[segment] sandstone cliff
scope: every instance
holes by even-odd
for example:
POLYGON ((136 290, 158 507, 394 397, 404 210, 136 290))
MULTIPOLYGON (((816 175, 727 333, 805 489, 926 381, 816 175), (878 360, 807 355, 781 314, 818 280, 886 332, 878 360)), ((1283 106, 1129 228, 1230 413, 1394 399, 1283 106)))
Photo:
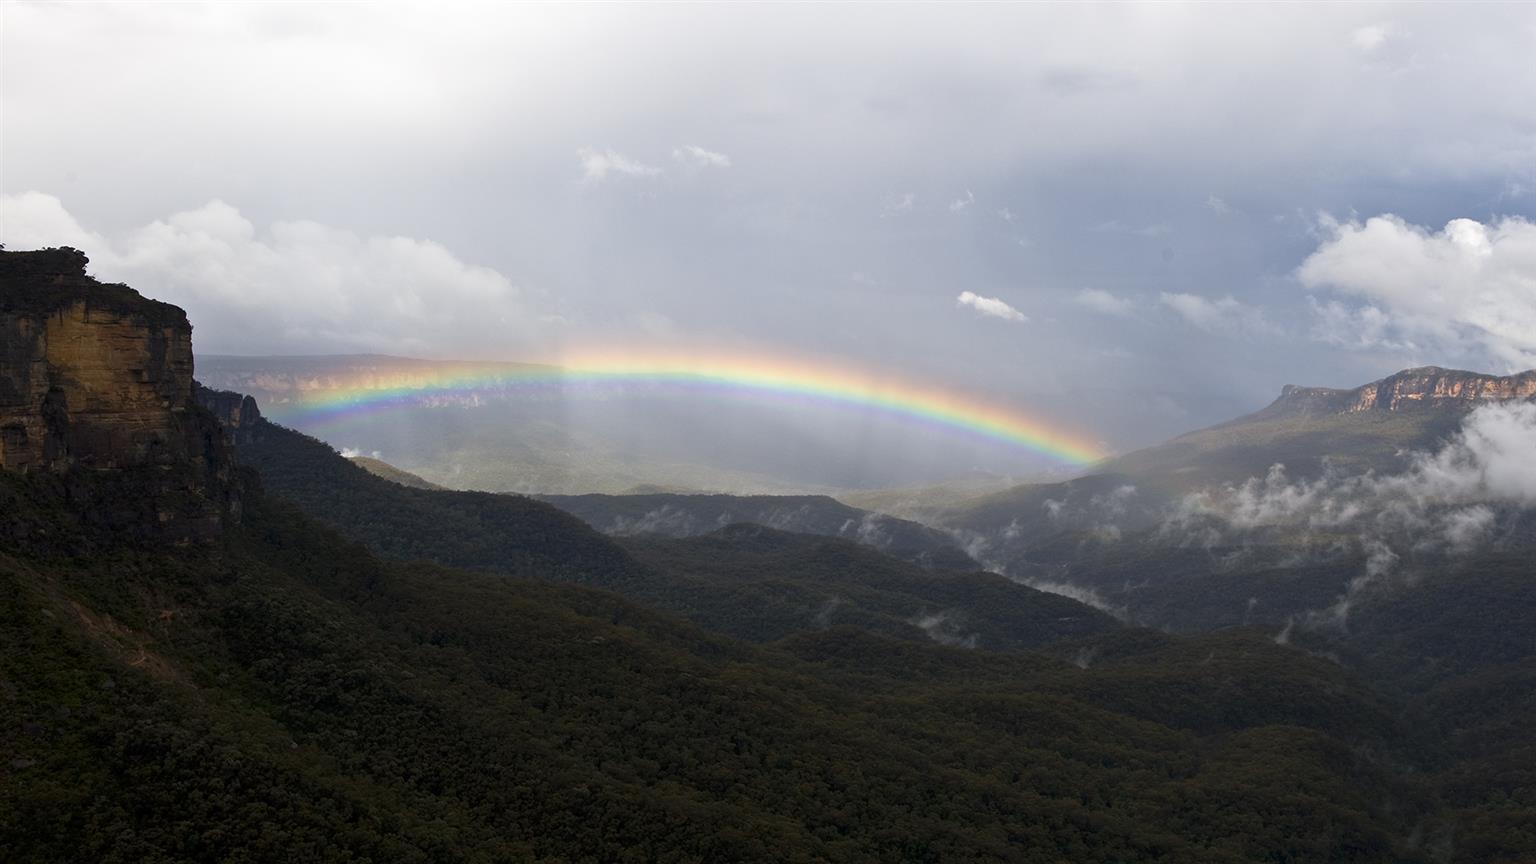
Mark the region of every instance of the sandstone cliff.
POLYGON ((1430 366, 1409 369, 1354 389, 1337 389, 1286 385, 1279 398, 1255 417, 1290 415, 1317 416, 1379 411, 1391 412, 1429 408, 1450 408, 1469 407, 1478 402, 1536 398, 1536 369, 1505 377, 1430 366))
POLYGON ((0 468, 23 473, 132 475, 152 522, 164 525, 163 535, 184 539, 211 533, 224 515, 238 515, 238 497, 232 485, 233 461, 219 424, 193 398, 191 327, 182 309, 145 298, 127 286, 102 284, 86 274, 86 255, 70 248, 23 252, 0 251, 0 468))

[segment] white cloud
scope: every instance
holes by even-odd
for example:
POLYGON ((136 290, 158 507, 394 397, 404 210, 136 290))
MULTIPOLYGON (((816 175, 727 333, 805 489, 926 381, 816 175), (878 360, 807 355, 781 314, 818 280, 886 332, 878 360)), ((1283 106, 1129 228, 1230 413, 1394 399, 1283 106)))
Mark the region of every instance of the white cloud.
POLYGON ((1215 213, 1220 216, 1230 215, 1233 211, 1230 205, 1221 197, 1212 194, 1207 197, 1206 206, 1215 213))
POLYGON ((1029 321, 1028 317, 1002 299, 984 297, 969 291, 964 291, 956 298, 959 305, 971 307, 981 314, 1006 320, 1023 323, 1029 321))
POLYGON ((709 150, 697 145, 681 145, 672 151, 673 160, 692 166, 701 168, 710 167, 726 168, 732 165, 731 159, 726 154, 709 150))
POLYGON ((632 159, 612 149, 597 150, 590 148, 582 148, 577 152, 583 171, 583 179, 588 182, 603 182, 611 173, 632 177, 649 177, 659 175, 662 169, 632 159))
POLYGON ((1440 537, 1452 551, 1464 553, 1470 551, 1483 543, 1493 528, 1496 520, 1496 513, 1492 508, 1485 505, 1477 505, 1451 511, 1442 518, 1440 537))
POLYGON ((1312 337, 1320 341, 1346 348, 1362 350, 1371 349, 1388 349, 1414 353, 1419 352, 1419 347, 1411 341, 1392 338, 1389 334, 1392 324, 1391 317, 1375 306, 1352 307, 1335 300, 1321 301, 1314 297, 1308 297, 1314 318, 1312 337))
POLYGON ((1186 496, 1164 528, 1165 535, 1209 544, 1234 542, 1227 532, 1274 531, 1289 533, 1327 555, 1347 551, 1362 556, 1365 564, 1333 606, 1307 617, 1327 624, 1343 622, 1357 593, 1387 577, 1411 554, 1422 551, 1466 554, 1490 541, 1498 520, 1498 508, 1536 507, 1536 402, 1507 402, 1482 405, 1467 415, 1459 432, 1439 450, 1410 453, 1407 470, 1383 477, 1370 472, 1346 477, 1330 470, 1316 479, 1291 481, 1282 465, 1273 465, 1265 477, 1186 496))
POLYGON ((915 193, 909 192, 905 192, 886 195, 882 202, 882 218, 899 213, 911 212, 915 208, 916 197, 915 193))
POLYGON ((1280 329, 1269 321, 1262 309, 1242 303, 1229 295, 1215 300, 1196 294, 1162 292, 1158 298, 1161 304, 1170 308, 1191 325, 1210 332, 1229 332, 1251 337, 1279 335, 1280 329))
POLYGON ((8 248, 21 250, 59 246, 70 246, 87 251, 104 247, 104 241, 100 236, 84 229, 63 206, 57 197, 37 192, 24 192, 19 194, 0 196, 0 231, 4 232, 0 239, 8 248))
POLYGON ((955 200, 950 203, 949 208, 951 212, 960 212, 964 210, 974 203, 975 199, 974 195, 970 189, 967 189, 964 197, 955 200))
POLYGON ((1490 500, 1516 503, 1525 506, 1536 505, 1536 426, 1536 402, 1512 402, 1481 407, 1468 416, 1459 435, 1434 455, 1418 457, 1406 479, 1388 484, 1392 497, 1450 501, 1490 500))
POLYGON ((1351 34, 1351 40, 1354 46, 1363 53, 1373 53, 1385 43, 1390 34, 1390 28, 1382 24, 1374 24, 1356 28, 1351 34))
POLYGON ((1514 216, 1486 224, 1469 219, 1454 219, 1438 232, 1384 214, 1359 223, 1323 220, 1324 240, 1296 272, 1303 285, 1313 289, 1327 289, 1362 302, 1356 307, 1338 303, 1316 304, 1321 338, 1338 342, 1339 322, 1353 316, 1365 325, 1357 341, 1363 347, 1436 346, 1447 352, 1465 352, 1467 344, 1477 345, 1489 361, 1512 369, 1536 366, 1536 224, 1514 216))
POLYGON ((934 641, 950 647, 973 649, 977 647, 980 635, 974 632, 967 634, 962 634, 963 618, 956 610, 947 610, 934 614, 926 613, 913 617, 909 622, 921 629, 934 641))
POLYGON ((184 307, 193 322, 198 350, 216 353, 342 353, 353 351, 429 354, 450 345, 456 353, 495 356, 514 344, 520 352, 533 342, 539 316, 520 289, 498 271, 465 263, 439 243, 408 237, 359 234, 310 221, 279 221, 261 231, 233 206, 219 200, 109 236, 83 229, 56 197, 35 193, 0 197, 5 235, 0 240, 13 249, 72 244, 88 254, 92 274, 104 280, 125 282, 146 295, 184 307))
POLYGON ((1105 290, 1088 288, 1080 290, 1074 297, 1074 302, 1082 306, 1103 314, 1118 316, 1126 316, 1132 313, 1135 307, 1134 301, 1129 298, 1121 297, 1105 290))
POLYGON ((1390 534, 1409 530, 1416 541, 1423 542, 1424 531, 1435 528, 1456 547, 1464 547, 1475 527, 1492 525, 1493 516, 1485 505, 1536 506, 1536 416, 1536 402, 1487 403, 1468 414, 1460 430, 1440 449, 1409 454, 1408 469, 1398 474, 1341 476, 1330 472, 1312 480, 1290 481, 1282 464, 1273 465, 1265 477, 1188 495, 1174 524, 1193 515, 1215 516, 1234 528, 1245 530, 1276 526, 1334 530, 1358 526, 1373 542, 1386 543, 1390 534))
MULTIPOLYGON (((1036 578, 1017 580, 1036 590, 1067 597, 1119 618, 1125 619, 1129 617, 1128 609, 1124 606, 1113 606, 1092 588, 1069 583, 1036 578)), ((1088 668, 1093 656, 1092 651, 1080 653, 1077 663, 1081 668, 1088 668)))

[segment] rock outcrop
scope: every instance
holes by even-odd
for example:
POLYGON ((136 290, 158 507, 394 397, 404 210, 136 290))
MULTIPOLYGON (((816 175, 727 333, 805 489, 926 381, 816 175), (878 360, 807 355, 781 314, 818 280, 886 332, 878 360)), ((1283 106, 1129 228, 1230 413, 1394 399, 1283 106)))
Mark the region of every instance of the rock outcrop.
POLYGON ((0 468, 23 473, 130 475, 152 521, 164 529, 154 533, 180 540, 209 535, 224 516, 238 515, 238 499, 233 482, 233 458, 215 418, 193 399, 193 360, 190 323, 180 307, 147 299, 125 285, 102 284, 86 274, 87 256, 72 248, 25 252, 0 251, 0 468))
POLYGON ((1272 416, 1287 415, 1313 416, 1380 411, 1399 411, 1429 408, 1466 408, 1480 402, 1536 398, 1536 369, 1505 377, 1430 366, 1409 369, 1354 389, 1339 389, 1286 385, 1279 398, 1259 414, 1272 416))
POLYGON ((248 444, 255 440, 263 419, 256 401, 253 397, 232 391, 211 389, 193 381, 193 399, 216 418, 223 429, 228 442, 235 445, 248 444))

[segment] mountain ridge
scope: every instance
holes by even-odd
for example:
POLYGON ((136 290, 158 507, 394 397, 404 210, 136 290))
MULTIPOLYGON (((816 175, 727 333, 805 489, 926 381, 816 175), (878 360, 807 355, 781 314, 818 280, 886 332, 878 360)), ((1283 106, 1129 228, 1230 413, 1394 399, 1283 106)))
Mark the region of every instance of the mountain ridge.
POLYGON ((736 495, 697 493, 656 493, 617 495, 595 494, 577 495, 540 495, 532 496, 572 514, 603 533, 615 536, 654 534, 679 538, 705 535, 733 524, 745 523, 794 532, 850 539, 930 570, 960 572, 978 569, 979 565, 948 534, 920 523, 847 505, 828 495, 736 495))

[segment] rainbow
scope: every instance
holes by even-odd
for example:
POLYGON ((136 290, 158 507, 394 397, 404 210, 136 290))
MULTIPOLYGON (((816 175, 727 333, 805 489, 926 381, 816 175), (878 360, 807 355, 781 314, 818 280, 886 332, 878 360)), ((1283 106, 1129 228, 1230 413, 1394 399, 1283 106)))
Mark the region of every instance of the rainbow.
POLYGON ((559 389, 587 385, 679 387, 776 396, 871 409, 907 420, 963 432, 1027 449, 1073 465, 1086 465, 1107 457, 1106 451, 1089 437, 1059 429, 1014 410, 949 391, 923 387, 854 370, 767 357, 678 355, 592 354, 562 358, 558 365, 486 364, 433 364, 339 383, 334 388, 307 392, 284 413, 289 420, 318 425, 396 407, 531 389, 559 389))

